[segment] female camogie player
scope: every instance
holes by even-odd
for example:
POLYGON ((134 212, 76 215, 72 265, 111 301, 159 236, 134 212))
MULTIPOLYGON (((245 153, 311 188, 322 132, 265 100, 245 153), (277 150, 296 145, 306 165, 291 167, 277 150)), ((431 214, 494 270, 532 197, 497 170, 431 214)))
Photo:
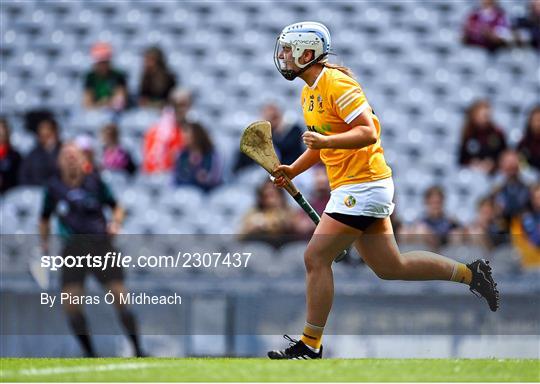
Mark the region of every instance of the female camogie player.
POLYGON ((307 312, 305 328, 299 341, 284 335, 291 343, 287 349, 267 353, 271 359, 313 359, 322 357, 322 334, 333 302, 333 284, 332 261, 341 251, 354 244, 367 265, 382 279, 417 280, 445 280, 468 284, 471 290, 484 297, 492 311, 498 310, 499 295, 487 261, 478 260, 466 265, 440 255, 425 251, 414 251, 401 254, 396 244, 389 216, 394 209, 393 198, 394 189, 391 170, 386 164, 380 140, 381 126, 358 82, 353 78, 350 69, 326 62, 331 46, 330 33, 324 25, 314 22, 300 22, 285 27, 277 39, 274 58, 277 69, 288 81, 299 77, 305 81, 301 99, 304 117, 308 130, 302 136, 308 149, 291 165, 281 165, 274 173, 276 186, 285 186, 285 175, 292 179, 321 160, 325 164, 332 192, 324 213, 305 252, 307 312))

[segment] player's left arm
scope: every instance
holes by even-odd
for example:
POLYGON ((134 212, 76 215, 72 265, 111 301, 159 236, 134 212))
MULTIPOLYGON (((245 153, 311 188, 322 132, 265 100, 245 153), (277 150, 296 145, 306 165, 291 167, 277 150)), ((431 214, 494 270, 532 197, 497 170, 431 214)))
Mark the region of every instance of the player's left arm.
POLYGON ((325 135, 315 132, 306 132, 303 137, 305 143, 309 148, 318 149, 330 148, 337 149, 358 149, 369 146, 376 143, 378 139, 378 132, 372 117, 372 113, 371 108, 363 91, 358 83, 352 78, 345 76, 338 77, 331 83, 325 96, 331 106, 328 113, 332 113, 346 123, 349 128, 347 131, 330 135, 325 135))
POLYGON ((115 235, 119 233, 123 222, 124 221, 125 213, 124 209, 119 205, 116 205, 114 209, 113 210, 112 219, 108 226, 108 230, 109 234, 115 235))
POLYGON ((341 133, 327 136, 314 132, 308 131, 304 133, 303 138, 304 142, 308 148, 315 149, 331 148, 336 149, 359 149, 376 143, 378 139, 377 129, 370 114, 365 111, 348 123, 351 127, 348 131, 341 133))

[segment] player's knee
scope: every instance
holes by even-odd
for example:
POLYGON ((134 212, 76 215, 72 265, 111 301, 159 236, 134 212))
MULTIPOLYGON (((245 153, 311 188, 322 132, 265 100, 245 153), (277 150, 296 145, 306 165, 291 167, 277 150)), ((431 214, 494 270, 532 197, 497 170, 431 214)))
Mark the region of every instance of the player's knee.
POLYGON ((320 270, 327 267, 323 257, 321 255, 316 252, 315 252, 307 250, 304 254, 304 262, 307 273, 308 273, 320 270))
POLYGON ((312 254, 306 251, 304 254, 304 262, 305 268, 308 273, 311 272, 316 269, 316 262, 312 254))

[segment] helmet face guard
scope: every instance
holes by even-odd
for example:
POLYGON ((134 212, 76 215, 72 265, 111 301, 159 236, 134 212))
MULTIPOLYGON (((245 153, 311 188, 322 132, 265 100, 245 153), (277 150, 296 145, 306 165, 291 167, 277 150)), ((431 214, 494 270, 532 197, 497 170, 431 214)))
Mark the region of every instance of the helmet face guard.
POLYGON ((282 45, 278 38, 276 41, 274 51, 274 63, 277 69, 281 74, 284 78, 290 81, 294 80, 301 72, 299 70, 298 72, 293 69, 287 69, 287 63, 285 59, 280 59, 280 56, 282 56, 282 52, 285 45, 282 45))
POLYGON ((330 47, 330 35, 328 30, 324 25, 314 22, 301 22, 285 27, 276 40, 274 51, 274 62, 277 69, 287 80, 293 80, 302 73, 314 64, 323 61, 329 53, 330 47), (295 70, 291 68, 287 68, 287 64, 292 60, 279 59, 283 54, 284 47, 290 48, 292 57, 294 64, 301 70, 295 70), (314 53, 314 59, 307 63, 302 64, 298 61, 306 50, 312 50, 314 53))

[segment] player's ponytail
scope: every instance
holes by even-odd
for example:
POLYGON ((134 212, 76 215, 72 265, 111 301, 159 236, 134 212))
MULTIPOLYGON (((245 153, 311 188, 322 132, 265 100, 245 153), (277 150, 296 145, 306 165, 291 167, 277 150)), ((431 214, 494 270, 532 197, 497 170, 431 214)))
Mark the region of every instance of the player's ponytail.
POLYGON ((351 69, 347 67, 332 63, 325 62, 321 64, 325 67, 333 69, 336 69, 348 76, 354 79, 356 77, 355 76, 351 69))

